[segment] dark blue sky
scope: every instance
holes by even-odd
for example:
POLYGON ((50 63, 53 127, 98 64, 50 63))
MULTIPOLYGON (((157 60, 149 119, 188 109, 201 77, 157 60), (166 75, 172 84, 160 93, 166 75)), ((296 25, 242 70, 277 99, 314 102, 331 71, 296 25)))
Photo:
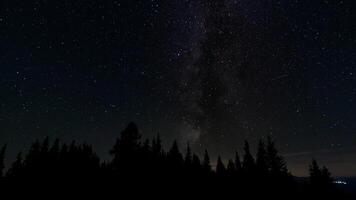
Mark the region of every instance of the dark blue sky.
POLYGON ((298 174, 304 174, 308 163, 314 156, 329 167, 337 175, 356 175, 353 169, 356 165, 356 108, 354 103, 356 99, 356 55, 355 4, 352 0, 329 1, 267 0, 261 1, 227 0, 221 16, 222 23, 215 23, 205 1, 118 0, 114 1, 82 0, 47 1, 43 0, 23 1, 1 1, 0 12, 0 140, 9 144, 10 158, 34 140, 48 135, 52 138, 74 139, 91 143, 104 158, 122 128, 130 121, 136 121, 145 137, 151 137, 159 131, 168 146, 175 137, 183 144, 187 139, 194 145, 197 152, 207 147, 214 155, 221 154, 226 158, 236 149, 240 150, 244 139, 249 139, 253 145, 261 137, 272 135, 289 161, 291 169, 298 174), (212 52, 217 57, 209 64, 204 63, 210 59, 208 52, 212 52), (220 30, 223 37, 215 36, 220 30))

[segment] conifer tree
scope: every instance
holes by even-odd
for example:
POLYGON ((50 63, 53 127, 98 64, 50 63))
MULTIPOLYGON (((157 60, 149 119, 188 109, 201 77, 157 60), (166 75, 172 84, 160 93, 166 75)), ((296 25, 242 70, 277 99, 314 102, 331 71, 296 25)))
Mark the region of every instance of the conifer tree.
POLYGON ((309 167, 310 181, 313 184, 317 184, 320 180, 321 174, 321 170, 318 164, 314 158, 312 161, 312 162, 309 167))
POLYGON ((332 181, 331 175, 328 169, 324 166, 322 168, 320 167, 315 159, 313 159, 312 162, 309 167, 310 179, 310 183, 315 186, 320 187, 330 186, 331 185, 333 180, 332 181))
POLYGON ((235 169, 236 166, 233 160, 230 159, 228 162, 227 169, 227 173, 231 176, 233 176, 236 172, 236 167, 235 169))
POLYGON ((262 140, 260 140, 258 146, 256 158, 256 164, 257 172, 262 176, 267 175, 268 171, 267 162, 267 158, 266 153, 265 146, 262 140))
POLYGON ((219 155, 218 157, 216 169, 216 172, 218 176, 224 176, 226 173, 226 169, 224 163, 223 163, 221 158, 219 155))
POLYGON ((47 136, 43 141, 41 146, 41 150, 40 150, 42 154, 44 154, 48 153, 49 149, 49 137, 47 136))
POLYGON ((329 170, 324 165, 321 171, 321 174, 323 181, 325 184, 326 185, 331 185, 333 182, 333 177, 332 179, 331 174, 329 170))
POLYGON ((1 148, 0 153, 0 179, 3 178, 4 173, 3 171, 5 167, 4 160, 5 160, 5 156, 7 145, 5 145, 1 148))
POLYGON ((16 159, 12 164, 8 171, 6 176, 13 179, 20 178, 23 176, 24 176, 23 171, 23 163, 22 152, 19 152, 16 157, 16 159))
POLYGON ((154 155, 156 156, 160 156, 162 152, 162 146, 160 136, 158 133, 157 135, 152 141, 152 150, 154 155))
POLYGON ((56 139, 49 151, 52 156, 57 155, 59 153, 60 147, 60 140, 58 139, 56 139))
POLYGON ((203 164, 203 168, 205 171, 206 172, 210 173, 212 168, 210 162, 210 158, 207 150, 205 150, 203 164))
POLYGON ((192 164, 192 154, 191 149, 189 144, 188 142, 187 146, 185 158, 184 157, 185 166, 188 167, 192 164))
POLYGON ((142 149, 143 147, 143 151, 147 152, 150 151, 150 147, 151 149, 150 144, 150 143, 149 139, 146 139, 143 144, 142 149))
POLYGON ((123 167, 123 165, 127 165, 128 166, 133 164, 134 159, 131 157, 137 155, 140 145, 139 141, 141 137, 138 130, 137 125, 132 122, 128 124, 128 125, 121 133, 120 138, 118 138, 113 148, 110 152, 113 157, 113 162, 114 166, 118 167, 120 162, 123 167))
POLYGON ((192 158, 192 168, 196 171, 202 170, 201 169, 201 162, 199 158, 195 153, 192 158))
POLYGON ((287 168, 286 163, 283 157, 279 155, 277 150, 275 147, 274 143, 270 137, 268 137, 267 146, 267 164, 270 174, 275 177, 286 176, 288 175, 288 171, 287 168))
POLYGON ((249 143, 246 141, 245 140, 244 147, 244 152, 245 152, 243 160, 243 171, 248 174, 246 175, 253 173, 255 170, 255 162, 253 157, 250 152, 249 143))
POLYGON ((240 171, 242 167, 239 155, 237 151, 235 153, 235 163, 234 161, 235 165, 235 169, 238 173, 240 171))
POLYGON ((177 141, 175 140, 173 143, 173 144, 169 152, 168 153, 168 159, 171 165, 174 165, 175 169, 176 168, 180 167, 183 163, 183 157, 181 153, 180 152, 177 141))

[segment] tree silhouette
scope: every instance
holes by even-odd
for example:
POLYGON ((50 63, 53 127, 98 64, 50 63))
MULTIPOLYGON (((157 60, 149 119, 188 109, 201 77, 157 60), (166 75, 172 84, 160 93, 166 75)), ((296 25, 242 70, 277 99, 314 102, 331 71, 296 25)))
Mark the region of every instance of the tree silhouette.
MULTIPOLYGON (((90 144, 83 144, 73 141, 69 144, 60 142, 57 138, 52 144, 47 136, 43 141, 36 140, 31 146, 27 152, 19 153, 16 159, 6 173, 6 177, 2 178, 1 183, 12 183, 16 184, 26 181, 38 182, 53 186, 57 183, 64 181, 78 183, 78 186, 94 185, 99 189, 102 183, 125 192, 124 188, 129 188, 138 191, 149 188, 157 193, 167 185, 174 191, 180 191, 182 180, 188 191, 195 191, 205 195, 212 191, 234 193, 237 187, 240 192, 239 196, 251 198, 271 197, 275 199, 289 197, 284 195, 293 194, 294 199, 301 199, 309 197, 327 199, 331 197, 343 199, 339 192, 333 187, 333 182, 329 170, 325 167, 321 168, 314 159, 310 166, 310 184, 305 185, 294 180, 289 174, 284 160, 278 153, 272 140, 268 137, 267 148, 261 139, 257 147, 256 162, 251 154, 249 143, 245 140, 243 161, 241 165, 239 154, 235 152, 235 159, 229 159, 226 167, 219 155, 217 159, 216 170, 212 170, 208 151, 205 150, 202 162, 198 155, 193 153, 188 143, 184 157, 180 152, 178 144, 175 140, 167 153, 163 148, 158 134, 152 141, 152 146, 148 138, 141 144, 141 137, 135 124, 131 123, 123 131, 110 152, 113 157, 110 161, 101 162, 90 144)), ((3 164, 6 146, 0 150, 0 160, 3 164)))
POLYGON ((254 174, 255 168, 255 162, 253 157, 250 152, 249 142, 245 141, 244 146, 244 154, 245 152, 243 159, 243 163, 242 167, 245 174, 246 173, 248 175, 252 175, 253 172, 254 174))
POLYGON ((47 136, 42 143, 40 152, 44 154, 48 153, 49 149, 49 137, 47 136))
POLYGON ((180 152, 177 141, 175 140, 169 152, 168 151, 168 156, 167 158, 171 166, 172 166, 176 169, 182 165, 183 163, 183 157, 181 153, 180 152))
POLYGON ((344 197, 342 193, 340 194, 336 188, 333 184, 333 180, 329 171, 325 166, 321 168, 315 159, 313 159, 309 167, 309 171, 310 175, 309 177, 310 185, 309 192, 308 192, 311 197, 311 198, 328 199, 343 199, 344 197))
POLYGON ((310 179, 310 183, 315 186, 326 187, 324 186, 329 186, 331 185, 333 180, 332 181, 331 175, 328 169, 324 166, 321 169, 319 166, 316 160, 314 159, 313 158, 312 162, 309 167, 310 179))
POLYGON ((6 176, 11 179, 14 180, 21 178, 23 175, 23 161, 22 154, 21 152, 17 154, 16 160, 15 160, 10 168, 7 173, 6 176))
POLYGON ((256 160, 256 166, 257 172, 259 176, 266 176, 268 174, 267 157, 266 153, 265 146, 262 140, 259 140, 257 151, 256 160))
POLYGON ((112 164, 115 169, 123 168, 125 172, 126 171, 131 171, 135 165, 136 160, 132 158, 138 155, 138 151, 139 153, 140 145, 139 141, 141 137, 139 133, 137 126, 135 123, 132 122, 128 124, 128 125, 121 133, 120 138, 118 138, 113 148, 110 152, 113 157, 113 159, 112 164))
POLYGON ((236 167, 234 162, 231 158, 228 162, 227 167, 227 174, 231 176, 233 176, 236 172, 236 167))
POLYGON ((60 148, 60 140, 57 138, 50 149, 49 153, 50 152, 52 154, 57 154, 59 152, 60 148))
POLYGON ((5 155, 7 146, 5 144, 0 150, 0 179, 2 179, 4 175, 4 172, 3 171, 5 167, 4 161, 5 159, 5 155))
POLYGON ((199 156, 198 157, 195 153, 192 158, 192 167, 193 171, 198 172, 201 170, 202 166, 201 167, 201 162, 199 156))
POLYGON ((162 146, 160 136, 158 133, 157 135, 152 141, 152 150, 154 155, 156 156, 160 156, 162 152, 162 146))
POLYGON ((226 169, 224 163, 223 163, 221 158, 219 155, 218 158, 216 168, 216 174, 219 176, 225 176, 226 174, 226 169))
POLYGON ((184 159, 184 163, 187 168, 189 168, 191 166, 192 162, 192 154, 191 149, 189 143, 187 145, 185 158, 184 159))
POLYGON ((235 165, 235 169, 238 174, 241 170, 242 168, 242 166, 238 152, 236 150, 235 155, 235 163, 234 161, 235 165))
POLYGON ((207 150, 205 150, 203 164, 203 168, 206 173, 210 173, 212 169, 210 162, 210 158, 207 150))
POLYGON ((311 165, 309 166, 310 180, 311 183, 316 183, 321 179, 319 179, 321 176, 321 171, 319 166, 317 162, 313 158, 311 165))
POLYGON ((331 185, 333 182, 333 177, 332 179, 331 174, 329 170, 324 165, 321 172, 321 175, 324 183, 327 185, 331 185))
POLYGON ((142 151, 145 152, 149 152, 151 148, 149 139, 146 139, 143 144, 142 147, 142 151))
POLYGON ((288 176, 288 170, 285 162, 282 156, 278 155, 278 152, 276 148, 275 147, 274 143, 270 137, 268 137, 267 142, 267 165, 271 175, 273 176, 271 177, 279 177, 288 176))

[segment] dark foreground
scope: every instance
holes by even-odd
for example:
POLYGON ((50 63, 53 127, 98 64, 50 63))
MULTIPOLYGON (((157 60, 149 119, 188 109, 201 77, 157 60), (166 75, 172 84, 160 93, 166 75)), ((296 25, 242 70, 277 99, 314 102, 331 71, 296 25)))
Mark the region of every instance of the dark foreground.
POLYGON ((166 199, 179 198, 187 199, 193 197, 203 198, 262 199, 353 199, 348 192, 334 184, 331 175, 326 167, 319 167, 315 160, 310 164, 310 177, 302 180, 294 177, 288 171, 285 161, 278 153, 272 140, 268 138, 266 144, 261 140, 258 147, 256 156, 251 155, 248 142, 245 142, 244 153, 241 158, 237 152, 235 158, 230 160, 225 165, 219 156, 215 170, 212 169, 209 156, 207 150, 202 158, 191 152, 188 144, 184 156, 180 151, 176 142, 167 153, 162 147, 159 135, 151 141, 140 141, 141 137, 135 124, 131 123, 123 132, 110 152, 113 158, 110 162, 101 162, 90 145, 73 143, 69 145, 56 140, 51 144, 48 138, 41 142, 35 142, 27 153, 18 153, 17 158, 7 172, 3 172, 4 166, 3 162, 6 148, 1 151, 1 195, 14 197, 23 196, 29 197, 33 195, 39 198, 53 199, 58 197, 67 198, 75 196, 66 196, 75 192, 81 198, 100 194, 100 199, 115 198, 121 199, 144 198, 166 199))

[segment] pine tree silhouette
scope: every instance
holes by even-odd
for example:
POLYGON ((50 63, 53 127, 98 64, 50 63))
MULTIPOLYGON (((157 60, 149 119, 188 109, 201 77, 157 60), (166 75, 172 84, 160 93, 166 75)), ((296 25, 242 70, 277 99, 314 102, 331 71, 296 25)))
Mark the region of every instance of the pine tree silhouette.
POLYGON ((4 173, 5 163, 4 165, 5 156, 7 145, 4 145, 0 150, 0 181, 3 177, 4 175, 4 173))
POLYGON ((191 166, 192 162, 192 154, 191 149, 189 144, 188 142, 186 150, 186 154, 184 160, 185 163, 184 163, 187 168, 189 168, 191 166))
POLYGON ((323 180, 323 183, 325 183, 325 185, 331 185, 333 182, 333 177, 332 179, 331 174, 329 170, 324 166, 323 166, 321 171, 321 175, 323 180))
POLYGON ((201 162, 199 156, 198 157, 195 153, 192 158, 192 168, 194 172, 196 172, 200 173, 201 167, 202 169, 201 162))
POLYGON ((260 140, 258 144, 256 159, 256 167, 258 175, 262 177, 266 176, 268 174, 267 157, 266 153, 265 146, 262 140, 260 140))
POLYGON ((48 152, 49 150, 49 137, 47 136, 42 143, 41 148, 41 150, 40 150, 42 154, 44 154, 48 152))
POLYGON ((150 143, 149 139, 146 139, 143 144, 142 149, 143 147, 142 151, 145 152, 149 152, 151 150, 150 143))
POLYGON ((50 152, 52 154, 57 154, 59 152, 60 148, 60 140, 57 138, 50 149, 49 153, 50 152))
MULTIPOLYGON (((219 155, 217 159, 216 171, 212 170, 208 150, 204 151, 204 158, 202 163, 198 155, 194 154, 188 144, 184 159, 179 150, 178 142, 174 141, 172 146, 167 153, 162 147, 159 134, 152 141, 152 146, 147 139, 141 144, 141 137, 135 124, 130 124, 123 131, 111 151, 112 161, 101 162, 91 145, 74 141, 69 144, 60 142, 57 138, 52 145, 48 137, 41 141, 35 141, 27 152, 18 154, 15 160, 0 183, 20 183, 24 181, 38 182, 52 186, 61 181, 69 181, 83 187, 91 184, 100 188, 101 184, 106 184, 110 187, 123 189, 128 188, 133 188, 137 191, 149 188, 158 192, 160 187, 163 191, 164 185, 168 185, 171 189, 177 192, 181 188, 180 184, 183 180, 188 190, 207 195, 207 190, 228 193, 240 188, 241 197, 257 198, 266 197, 291 197, 286 195, 293 194, 294 199, 302 199, 308 197, 327 199, 331 197, 343 199, 339 192, 334 188, 332 179, 329 170, 325 167, 321 168, 314 159, 310 166, 310 184, 305 185, 293 180, 289 174, 284 160, 278 153, 272 140, 268 137, 267 148, 261 139, 257 147, 256 162, 251 154, 249 143, 245 140, 244 147, 244 153, 242 165, 237 151, 234 159, 229 159, 226 167, 219 155)), ((6 146, 0 151, 0 160, 3 164, 6 146)))
POLYGON ((9 170, 8 171, 6 175, 6 177, 10 178, 11 180, 15 180, 19 179, 24 178, 23 175, 23 163, 22 152, 18 153, 16 159, 13 163, 9 170))
POLYGON ((244 153, 243 163, 242 167, 244 172, 247 176, 251 176, 255 171, 255 162, 253 157, 250 152, 249 142, 245 141, 244 145, 244 149, 245 155, 244 153))
POLYGON ((238 174, 241 170, 242 168, 241 160, 240 162, 240 157, 237 151, 235 153, 235 163, 234 161, 235 165, 235 169, 238 174))
POLYGON ((329 171, 325 166, 321 168, 319 166, 316 160, 314 159, 313 158, 312 162, 309 167, 310 179, 310 183, 313 185, 322 187, 329 186, 331 185, 333 180, 332 181, 331 175, 329 171))
POLYGON ((275 147, 274 143, 270 137, 268 137, 267 142, 267 165, 271 175, 273 176, 271 177, 285 177, 289 175, 288 172, 288 170, 285 162, 282 156, 278 155, 278 152, 276 148, 275 147))
POLYGON ((161 135, 157 134, 156 139, 155 137, 152 141, 152 150, 154 155, 156 156, 160 156, 162 152, 162 146, 160 136, 161 135))
POLYGON ((224 163, 223 163, 221 158, 219 155, 218 158, 216 168, 216 174, 221 177, 225 176, 226 174, 226 169, 224 163))
POLYGON ((315 159, 314 158, 309 166, 309 171, 310 175, 309 179, 310 183, 310 187, 308 192, 311 197, 311 198, 330 199, 343 199, 343 194, 340 194, 336 189, 333 184, 333 179, 332 181, 331 175, 329 171, 326 167, 320 167, 315 159))
POLYGON ((236 167, 234 162, 231 158, 228 162, 227 169, 227 174, 230 176, 234 176, 236 172, 236 167))
POLYGON ((180 152, 177 141, 175 140, 169 152, 168 153, 167 158, 171 166, 172 167, 176 170, 182 166, 184 160, 182 154, 180 152))
POLYGON ((212 170, 212 168, 210 162, 210 158, 207 150, 205 150, 203 164, 203 168, 206 173, 210 173, 212 170))
POLYGON ((110 152, 110 153, 113 157, 112 165, 117 171, 120 167, 121 169, 127 172, 122 172, 124 173, 135 170, 134 168, 137 160, 133 158, 138 154, 140 148, 140 144, 139 141, 141 137, 138 130, 137 125, 132 122, 128 124, 128 125, 121 133, 120 138, 118 138, 113 148, 110 152))
POLYGON ((311 165, 309 166, 310 180, 311 183, 319 183, 317 182, 321 179, 319 179, 321 176, 321 171, 319 166, 315 159, 313 159, 311 165))

